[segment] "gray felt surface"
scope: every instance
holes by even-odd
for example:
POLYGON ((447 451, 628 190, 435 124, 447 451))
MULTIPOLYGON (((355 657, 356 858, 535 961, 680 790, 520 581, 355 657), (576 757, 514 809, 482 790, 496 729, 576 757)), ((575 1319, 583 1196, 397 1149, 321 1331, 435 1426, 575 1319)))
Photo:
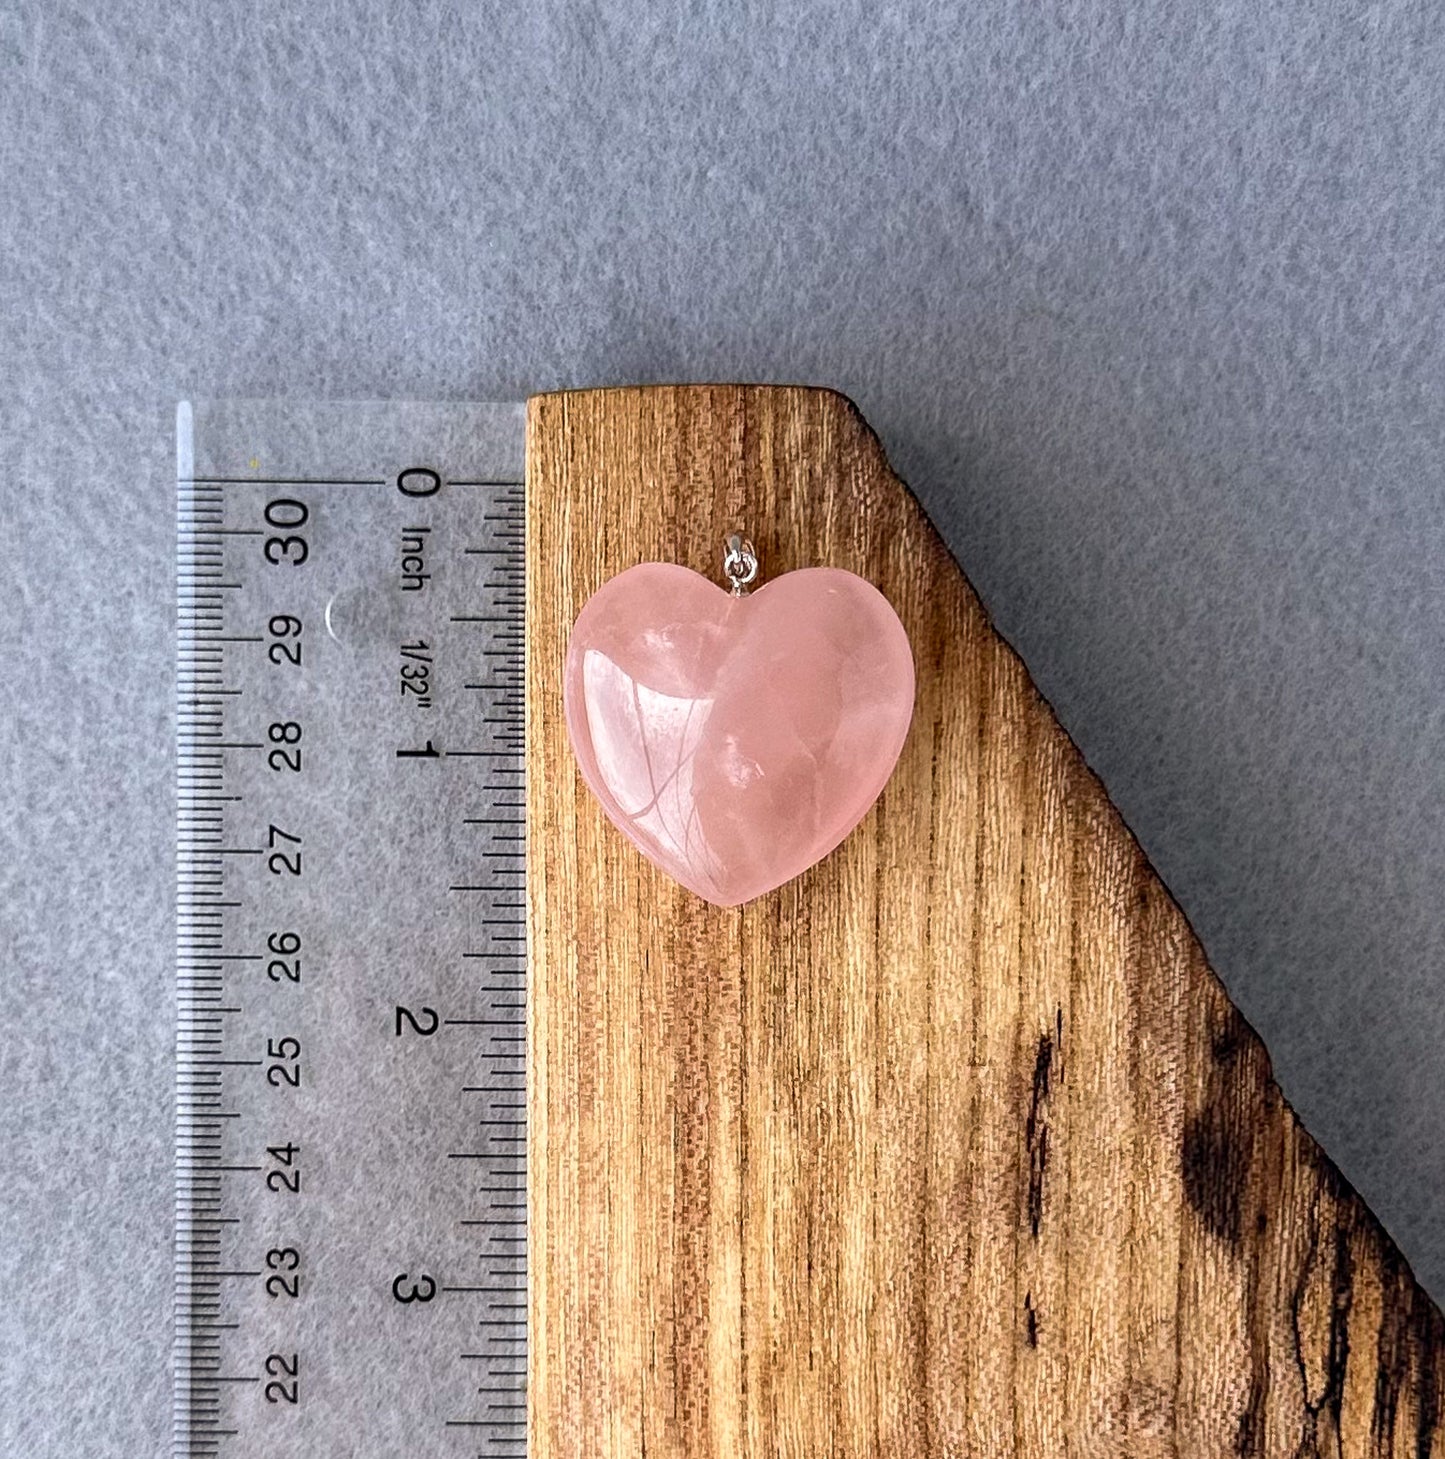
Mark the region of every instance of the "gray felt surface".
POLYGON ((0 7, 0 452, 8 706, 0 722, 0 920, 6 1027, 0 1046, 0 1454, 62 1458, 161 1454, 170 1424, 172 409, 181 393, 496 398, 564 384, 707 377, 829 382, 858 400, 1188 911, 1232 993, 1269 1042, 1284 1090, 1438 1295, 1445 1295, 1445 1011, 1442 1007, 1445 349, 1440 246, 1445 213, 1445 19, 1425 0, 1040 4, 640 5, 110 4, 9 0, 0 7))

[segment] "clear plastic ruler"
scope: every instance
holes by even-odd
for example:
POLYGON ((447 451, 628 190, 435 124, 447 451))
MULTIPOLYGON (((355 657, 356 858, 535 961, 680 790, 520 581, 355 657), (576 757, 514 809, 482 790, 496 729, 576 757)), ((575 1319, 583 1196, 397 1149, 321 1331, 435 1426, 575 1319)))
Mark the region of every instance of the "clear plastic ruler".
POLYGON ((526 1145, 523 713, 523 406, 290 405, 229 402, 181 406, 178 424, 177 1204, 175 1454, 187 1456, 513 1456, 526 1454, 526 1145))

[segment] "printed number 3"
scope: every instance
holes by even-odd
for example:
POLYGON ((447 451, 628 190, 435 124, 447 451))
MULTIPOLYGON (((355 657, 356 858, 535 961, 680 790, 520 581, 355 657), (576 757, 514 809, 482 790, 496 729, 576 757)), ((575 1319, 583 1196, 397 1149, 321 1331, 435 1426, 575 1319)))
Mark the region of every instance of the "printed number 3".
POLYGON ((428 1302, 434 1299, 437 1290, 435 1281, 428 1275, 422 1275, 416 1283, 410 1283, 409 1274, 404 1272, 397 1276, 392 1285, 392 1293, 396 1301, 403 1304, 409 1304, 413 1302, 428 1302))

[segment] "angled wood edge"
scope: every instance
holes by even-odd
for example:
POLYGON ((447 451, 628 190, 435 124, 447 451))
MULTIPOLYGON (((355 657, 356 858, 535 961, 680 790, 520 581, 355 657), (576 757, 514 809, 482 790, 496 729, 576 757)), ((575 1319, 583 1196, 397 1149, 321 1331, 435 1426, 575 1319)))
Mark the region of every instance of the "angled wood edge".
POLYGON ((529 404, 527 565, 530 968, 530 1449, 533 1459, 701 1456, 1389 1455, 1445 1455, 1445 1324, 1388 1236, 1283 1100, 1260 1039, 1229 1001, 1181 913, 852 405, 832 391, 692 385, 538 396, 529 404), (711 909, 666 881, 609 827, 579 781, 563 731, 560 668, 570 622, 601 581, 639 560, 679 561, 711 575, 724 532, 743 524, 757 542, 766 575, 826 562, 878 583, 908 627, 920 676, 915 724, 896 773, 872 814, 838 851, 801 879, 740 910, 711 909))

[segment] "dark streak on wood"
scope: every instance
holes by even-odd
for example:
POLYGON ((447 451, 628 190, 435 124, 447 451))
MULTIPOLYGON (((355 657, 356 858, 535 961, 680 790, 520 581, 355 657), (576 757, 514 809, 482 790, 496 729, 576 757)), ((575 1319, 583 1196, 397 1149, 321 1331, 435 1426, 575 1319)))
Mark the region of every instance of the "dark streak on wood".
POLYGON ((1036 1310, 1033 1305, 1032 1295, 1030 1291, 1025 1297, 1025 1336, 1027 1344, 1034 1349, 1038 1347, 1038 1322, 1036 1310))
POLYGON ((1416 1459, 1433 1459, 1436 1438, 1445 1412, 1445 1316, 1418 1287, 1411 1287, 1410 1296, 1419 1374, 1416 1444, 1416 1459))
POLYGON ((1348 1321, 1353 1299, 1353 1259, 1350 1246, 1350 1231, 1345 1223, 1335 1226, 1335 1257, 1332 1271, 1331 1292, 1332 1297, 1326 1383, 1319 1406, 1328 1408, 1333 1420, 1333 1430, 1337 1435, 1341 1430, 1342 1410, 1349 1353, 1348 1321))
MULTIPOLYGON (((1266 1453, 1267 1405, 1271 1384, 1270 1357, 1271 1333, 1269 1284, 1273 1281, 1274 1265, 1271 1251, 1258 1236, 1268 1224, 1262 1205, 1257 1211, 1254 1223, 1256 1238, 1246 1241, 1249 1302, 1249 1395, 1246 1405, 1239 1415, 1234 1444, 1235 1452, 1242 1457, 1266 1453)), ((1268 1192, 1277 1187, 1277 1168, 1252 1182, 1248 1194, 1251 1202, 1269 1200, 1268 1192)), ((1271 1166, 1276 1166, 1276 1148, 1267 1133, 1259 1137, 1263 1143, 1260 1159, 1271 1166)), ((1249 1226, 1247 1206, 1241 1221, 1242 1226, 1249 1226)))
MULTIPOLYGON (((1031 1101, 1025 1127, 1026 1143, 1029 1155, 1028 1216, 1031 1234, 1036 1240, 1040 1233, 1043 1205, 1043 1186, 1048 1157, 1049 1131, 1044 1107, 1049 1093, 1054 1044, 1050 1034, 1042 1034, 1038 1041, 1032 1083, 1031 1101)), ((1061 1008, 1058 1012, 1058 1025, 1061 1030, 1062 1014, 1061 1008)))
POLYGON ((1348 1322, 1353 1303, 1354 1261, 1350 1243, 1351 1229, 1348 1218, 1333 1220, 1333 1259, 1330 1272, 1330 1311, 1323 1387, 1312 1400, 1305 1361, 1307 1321, 1304 1310, 1322 1244, 1320 1201, 1317 1197, 1309 1207, 1309 1246, 1290 1299, 1295 1362, 1305 1391, 1298 1459, 1323 1459, 1322 1440, 1329 1440, 1335 1453, 1343 1426, 1343 1407, 1349 1355, 1348 1322), (1320 1423, 1327 1415, 1328 1425, 1320 1423))
POLYGON ((1212 1039, 1212 1051, 1216 1062, 1227 1065, 1233 1062, 1244 1049, 1253 1032, 1237 1009, 1230 1005, 1222 1024, 1214 1033, 1212 1039))
POLYGON ((1186 1198, 1212 1234, 1236 1247, 1240 1239, 1242 1188, 1248 1173, 1248 1166, 1226 1112, 1218 1102, 1212 1102, 1200 1112, 1190 1117, 1185 1126, 1181 1162, 1186 1198))
POLYGON ((1264 1437, 1265 1410, 1268 1391, 1267 1375, 1257 1365, 1252 1372, 1248 1404, 1240 1414, 1235 1439, 1235 1452, 1244 1459, 1262 1452, 1264 1437))
POLYGON ((1221 1019, 1209 1036, 1213 1062, 1206 1075, 1206 1096, 1202 1107, 1186 1120, 1181 1147, 1181 1166, 1187 1202, 1215 1236, 1237 1249, 1243 1244, 1245 1212, 1252 1203, 1252 1175, 1260 1126, 1258 1105, 1253 1104, 1255 1083, 1247 1074, 1257 1066, 1261 1083, 1269 1089, 1268 1057, 1256 1033, 1234 1006, 1226 1004, 1221 1019))
POLYGON ((1382 1265, 1382 1286, 1383 1312, 1376 1345, 1376 1373, 1371 1424, 1371 1439, 1376 1452, 1387 1455, 1394 1454, 1397 1416, 1401 1391, 1408 1375, 1410 1348, 1407 1338, 1408 1315, 1408 1285, 1403 1279, 1402 1264, 1396 1251, 1387 1250, 1382 1265))
POLYGON ((1318 1407, 1309 1403, 1309 1375, 1305 1357, 1307 1324, 1304 1315, 1305 1300, 1319 1245, 1319 1208, 1316 1199, 1308 1208, 1309 1241, 1304 1257, 1298 1264, 1297 1277, 1289 1298, 1289 1307, 1292 1338, 1291 1354, 1296 1367, 1301 1391, 1304 1397, 1301 1440, 1296 1452, 1296 1459, 1318 1459, 1318 1407))

